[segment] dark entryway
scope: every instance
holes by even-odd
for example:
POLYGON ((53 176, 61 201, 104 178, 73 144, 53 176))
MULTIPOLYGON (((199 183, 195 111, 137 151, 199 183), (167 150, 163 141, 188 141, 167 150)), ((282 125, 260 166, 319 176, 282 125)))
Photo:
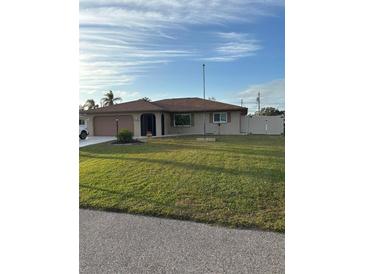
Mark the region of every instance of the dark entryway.
POLYGON ((164 118, 164 114, 162 114, 161 117, 161 132, 162 130, 161 134, 164 135, 165 133, 164 118))
POLYGON ((148 113, 146 114, 142 114, 141 117, 140 122, 141 120, 141 136, 146 136, 149 131, 153 136, 156 136, 156 119, 154 114, 150 114, 148 113))

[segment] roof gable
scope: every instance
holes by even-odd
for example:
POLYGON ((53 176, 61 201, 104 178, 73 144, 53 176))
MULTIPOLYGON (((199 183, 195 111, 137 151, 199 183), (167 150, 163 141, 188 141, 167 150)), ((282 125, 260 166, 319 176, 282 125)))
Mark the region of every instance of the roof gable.
POLYGON ((126 112, 130 112, 151 111, 160 111, 164 110, 160 107, 150 102, 140 99, 141 100, 132 101, 113 105, 99 108, 85 111, 87 113, 103 113, 126 112))

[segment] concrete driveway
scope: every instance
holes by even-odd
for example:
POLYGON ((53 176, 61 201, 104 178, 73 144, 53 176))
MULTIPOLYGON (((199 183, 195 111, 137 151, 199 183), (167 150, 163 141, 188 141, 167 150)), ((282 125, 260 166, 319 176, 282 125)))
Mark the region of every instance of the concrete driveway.
POLYGON ((83 140, 79 139, 79 147, 83 147, 95 144, 106 142, 114 140, 116 140, 116 138, 112 136, 90 136, 83 140))
POLYGON ((284 234, 251 230, 229 229, 191 222, 107 212, 80 209, 80 273, 261 273, 284 273, 284 234))

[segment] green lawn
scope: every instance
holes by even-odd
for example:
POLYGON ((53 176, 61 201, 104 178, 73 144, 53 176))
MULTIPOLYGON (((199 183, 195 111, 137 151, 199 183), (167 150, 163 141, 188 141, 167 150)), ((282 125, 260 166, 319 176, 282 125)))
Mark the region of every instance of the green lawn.
POLYGON ((284 232, 284 181, 285 177, 284 164, 284 136, 219 136, 216 142, 198 142, 195 137, 183 137, 154 139, 145 144, 139 145, 121 146, 108 144, 101 144, 80 148, 80 207, 102 209, 191 220, 235 227, 251 227, 284 232))

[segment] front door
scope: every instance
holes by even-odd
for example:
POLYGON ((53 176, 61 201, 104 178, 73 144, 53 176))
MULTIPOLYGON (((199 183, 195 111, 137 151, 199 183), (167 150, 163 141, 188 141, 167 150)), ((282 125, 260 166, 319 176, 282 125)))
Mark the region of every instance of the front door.
POLYGON ((156 136, 156 122, 155 115, 153 114, 148 113, 146 114, 142 114, 141 117, 140 122, 141 120, 141 136, 145 136, 148 134, 146 133, 150 133, 154 136, 156 136))
POLYGON ((165 125, 164 120, 164 114, 162 114, 161 117, 161 132, 162 130, 161 134, 164 135, 165 135, 165 128, 164 123, 165 125))

